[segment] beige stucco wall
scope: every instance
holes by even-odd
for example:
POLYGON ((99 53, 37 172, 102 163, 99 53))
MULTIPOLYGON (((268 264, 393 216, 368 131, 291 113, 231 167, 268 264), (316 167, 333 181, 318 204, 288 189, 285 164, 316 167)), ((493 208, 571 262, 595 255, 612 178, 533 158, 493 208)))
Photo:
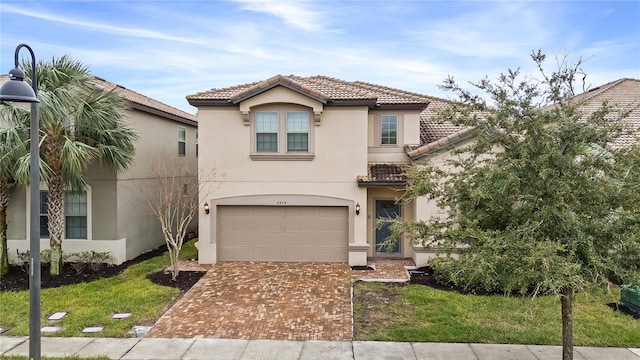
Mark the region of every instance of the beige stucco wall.
MULTIPOLYGON (((416 219, 421 220, 427 220, 434 216, 442 218, 448 216, 447 211, 438 207, 435 201, 431 201, 425 197, 416 198, 416 219)), ((435 152, 418 160, 417 164, 424 163, 430 163, 440 168, 449 168, 452 167, 445 162, 455 156, 461 156, 452 154, 453 149, 450 148, 435 152)), ((456 144, 455 148, 458 148, 462 146, 467 146, 473 143, 473 139, 467 139, 456 144)))
MULTIPOLYGON (((139 135, 136 151, 136 157, 132 165, 125 171, 117 175, 117 210, 115 226, 117 233, 114 239, 126 239, 126 259, 131 259, 143 252, 156 248, 165 244, 159 221, 155 216, 141 191, 151 197, 157 191, 158 183, 157 179, 158 173, 154 171, 153 167, 159 165, 159 169, 171 177, 175 168, 182 169, 192 176, 197 176, 196 137, 196 127, 162 118, 146 113, 138 111, 133 111, 129 114, 135 118, 131 120, 132 127, 139 135), (186 129, 186 156, 178 156, 178 126, 186 129)), ((197 221, 193 221, 188 230, 194 232, 197 228, 197 221)))
MULTIPOLYGON (((444 219, 449 217, 448 210, 438 207, 435 200, 430 200, 425 196, 415 199, 416 220, 428 220, 432 218, 439 218, 444 219)), ((452 153, 452 149, 445 149, 428 155, 418 160, 418 163, 424 163, 428 162, 441 168, 452 168, 447 164, 447 160, 452 159, 453 156, 459 156, 452 153)), ((431 246, 426 248, 416 245, 414 249, 414 253, 413 258, 417 266, 423 266, 427 264, 429 260, 437 255, 437 247, 431 246)), ((456 144, 456 148, 463 146, 467 146, 473 143, 473 139, 467 139, 456 144)))
POLYGON ((195 152, 196 127, 180 123, 143 112, 131 110, 129 121, 132 127, 138 134, 139 138, 136 144, 136 156, 134 161, 128 169, 118 175, 118 180, 140 179, 150 177, 154 175, 151 168, 152 164, 156 161, 161 161, 169 166, 171 166, 178 161, 182 161, 185 167, 196 173, 197 165, 197 159, 195 152), (178 156, 178 127, 184 127, 186 131, 186 156, 178 156))
MULTIPOLYGON (((352 204, 366 204, 366 189, 357 187, 356 177, 367 173, 367 106, 323 106, 320 125, 316 126, 312 123, 315 140, 314 156, 312 160, 255 160, 250 157, 252 145, 251 126, 245 125, 240 110, 244 103, 238 106, 220 107, 200 107, 198 113, 201 148, 199 163, 202 186, 200 201, 212 204, 218 199, 241 196, 260 195, 310 195, 347 200, 352 204)), ((214 213, 207 215, 201 208, 199 217, 200 262, 207 263, 216 261, 214 237, 215 221, 214 213)), ((276 88, 262 95, 260 101, 252 100, 252 107, 262 105, 262 101, 270 103, 294 103, 300 105, 301 101, 299 94, 284 88, 276 88), (275 89, 278 93, 268 94, 275 89)), ((350 243, 366 245, 366 217, 354 216, 353 233, 350 243)), ((316 106, 311 111, 318 112, 318 102, 305 100, 305 105, 316 106)))
POLYGON ((418 111, 395 110, 379 110, 370 112, 368 116, 367 144, 368 148, 368 161, 371 163, 405 163, 410 160, 406 153, 404 147, 405 144, 415 145, 420 143, 420 115, 418 111), (394 146, 378 146, 379 126, 378 121, 379 115, 398 115, 399 119, 399 143, 394 146))

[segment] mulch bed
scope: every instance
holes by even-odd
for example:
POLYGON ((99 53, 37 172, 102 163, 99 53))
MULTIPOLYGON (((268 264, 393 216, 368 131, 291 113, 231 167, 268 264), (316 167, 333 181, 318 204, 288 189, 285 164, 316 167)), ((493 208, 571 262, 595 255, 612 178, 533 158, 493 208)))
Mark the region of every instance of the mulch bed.
POLYGON ((180 271, 175 281, 171 279, 171 274, 164 271, 159 271, 152 274, 147 275, 147 279, 158 285, 168 286, 177 288, 184 292, 188 290, 199 281, 202 276, 207 272, 203 271, 180 271))
MULTIPOLYGON (((60 275, 49 275, 49 267, 46 263, 41 266, 41 289, 51 288, 93 281, 116 276, 130 266, 160 255, 167 251, 165 246, 156 249, 140 255, 134 259, 125 262, 119 265, 110 266, 106 265, 101 266, 97 271, 87 268, 78 273, 71 264, 64 264, 63 269, 60 275)), ((147 276, 149 280, 158 285, 175 287, 183 291, 187 290, 195 284, 205 273, 201 271, 181 271, 176 281, 171 281, 171 274, 162 270, 147 276)), ((9 273, 0 278, 0 291, 21 291, 29 289, 29 275, 27 270, 18 266, 10 266, 9 273)))
POLYGON ((450 283, 443 283, 436 280, 433 269, 427 266, 428 267, 421 267, 414 270, 410 270, 410 275, 411 275, 409 283, 428 286, 440 290, 457 292, 461 294, 486 295, 504 295, 500 292, 490 292, 480 289, 474 288, 466 289, 450 283))

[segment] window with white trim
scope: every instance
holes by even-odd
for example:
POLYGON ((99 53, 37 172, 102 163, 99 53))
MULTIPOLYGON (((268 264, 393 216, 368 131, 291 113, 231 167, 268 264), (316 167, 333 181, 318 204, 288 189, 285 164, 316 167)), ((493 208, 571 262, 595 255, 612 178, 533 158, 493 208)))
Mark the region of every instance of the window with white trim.
POLYGON ((384 113, 376 112, 373 117, 373 135, 374 135, 369 144, 369 152, 403 152, 403 144, 404 114, 393 113, 389 112, 384 113))
POLYGON ((186 129, 183 127, 178 126, 178 155, 181 156, 185 156, 186 154, 186 129))
POLYGON ((287 112, 287 151, 308 152, 309 148, 309 112, 287 112))
MULTIPOLYGON (((67 191, 64 195, 65 227, 65 231, 64 238, 69 239, 87 239, 87 192, 73 192, 67 191)), ((43 238, 49 237, 48 220, 48 191, 40 190, 40 233, 43 238)))
POLYGON ((256 112, 256 152, 278 152, 278 112, 264 112, 256 112))
POLYGON ((380 145, 398 145, 398 119, 397 115, 382 115, 380 119, 380 125, 381 129, 380 134, 380 145))

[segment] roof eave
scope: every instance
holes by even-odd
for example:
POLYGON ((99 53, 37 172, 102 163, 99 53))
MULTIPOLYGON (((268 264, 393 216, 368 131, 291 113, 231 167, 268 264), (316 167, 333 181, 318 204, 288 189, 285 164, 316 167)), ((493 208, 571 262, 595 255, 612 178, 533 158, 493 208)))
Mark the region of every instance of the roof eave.
POLYGON ((472 132, 467 128, 455 133, 449 135, 443 138, 424 145, 412 150, 407 152, 410 159, 414 161, 437 152, 442 149, 448 147, 453 146, 468 139, 472 137, 472 132))
POLYGON ((424 102, 426 103, 410 103, 396 104, 392 103, 380 104, 376 104, 376 109, 385 110, 417 110, 421 111, 423 110, 428 106, 429 102, 424 102))
POLYGON ((235 106, 237 105, 232 103, 227 99, 209 99, 187 98, 188 103, 193 106, 197 107, 204 106, 235 106))
POLYGON ((137 102, 129 101, 132 109, 137 110, 162 117, 181 123, 192 126, 197 127, 198 125, 197 121, 189 119, 157 109, 157 108, 138 103, 137 102))
POLYGON ((379 182, 358 182, 358 187, 406 187, 407 183, 406 181, 400 182, 381 181, 379 182))
POLYGON ((366 106, 370 108, 374 108, 375 107, 377 103, 377 99, 336 99, 327 104, 327 105, 338 106, 366 106))

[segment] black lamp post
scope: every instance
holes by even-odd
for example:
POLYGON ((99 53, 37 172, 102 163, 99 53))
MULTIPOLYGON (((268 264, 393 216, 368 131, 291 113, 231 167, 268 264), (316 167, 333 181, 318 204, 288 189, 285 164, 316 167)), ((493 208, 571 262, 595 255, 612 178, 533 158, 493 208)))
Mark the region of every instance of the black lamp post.
POLYGON ((36 61, 33 50, 27 44, 19 44, 15 51, 15 68, 9 72, 9 80, 0 87, 0 101, 26 102, 31 104, 30 147, 30 266, 29 286, 30 290, 29 333, 29 360, 41 360, 41 347, 40 318, 41 314, 40 299, 41 276, 40 257, 40 226, 39 203, 39 187, 40 183, 39 172, 39 120, 37 92, 36 61), (24 47, 29 51, 32 61, 32 67, 31 86, 24 81, 24 72, 18 68, 19 64, 18 57, 19 50, 24 47))

